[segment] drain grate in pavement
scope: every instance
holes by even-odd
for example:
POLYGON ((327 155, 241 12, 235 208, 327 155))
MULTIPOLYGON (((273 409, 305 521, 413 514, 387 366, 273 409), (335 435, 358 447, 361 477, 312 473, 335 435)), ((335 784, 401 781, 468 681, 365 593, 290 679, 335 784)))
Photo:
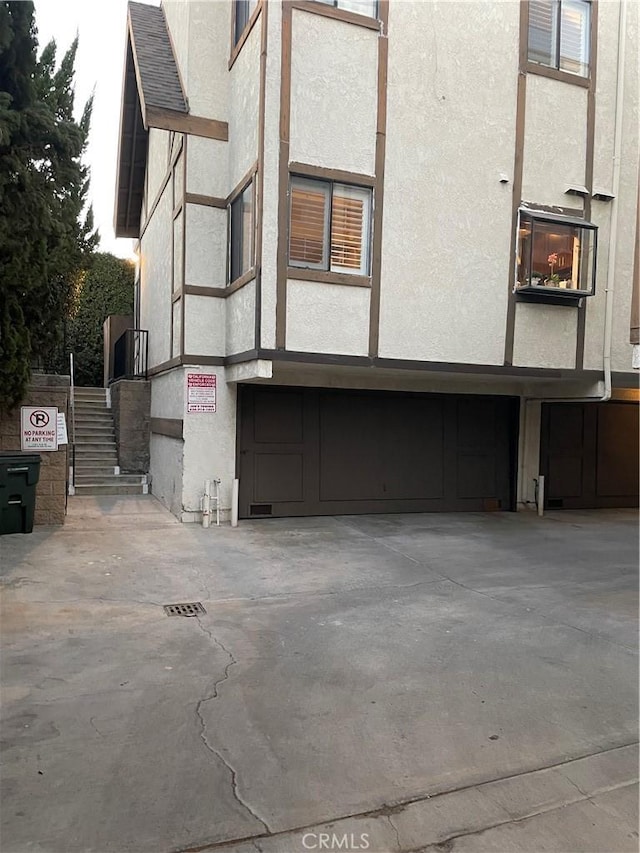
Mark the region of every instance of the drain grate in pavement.
POLYGON ((183 603, 163 605, 166 616, 177 616, 194 617, 207 612, 201 602, 193 602, 191 603, 183 603))

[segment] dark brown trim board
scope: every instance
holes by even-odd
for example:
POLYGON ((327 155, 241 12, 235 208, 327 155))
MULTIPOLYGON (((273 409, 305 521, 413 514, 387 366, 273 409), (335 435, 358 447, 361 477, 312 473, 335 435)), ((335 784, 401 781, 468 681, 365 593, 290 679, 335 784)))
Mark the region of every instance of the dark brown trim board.
POLYGON ((388 32, 389 4, 388 0, 379 0, 379 13, 381 20, 381 28, 378 40, 377 114, 376 127, 374 204, 373 225, 372 287, 370 300, 369 355, 373 357, 378 356, 380 315, 382 245, 383 235, 382 231, 383 219, 384 187, 384 176, 386 149, 387 85, 388 67, 388 32))
POLYGON ((525 67, 526 73, 553 79, 587 89, 590 85, 590 78, 580 76, 551 67, 527 61, 525 67))
POLYGON ((187 188, 187 176, 188 136, 184 136, 183 161, 182 165, 183 169, 183 204, 185 211, 183 218, 182 239, 182 263, 180 287, 182 296, 181 305, 180 330, 180 342, 179 351, 181 358, 185 353, 185 328, 186 300, 184 300, 186 280, 186 252, 187 242, 186 238, 187 230, 186 203, 185 203, 187 188))
POLYGON ((267 62, 268 38, 268 4, 264 1, 261 22, 260 77, 258 127, 258 157, 255 189, 256 201, 255 232, 254 261, 256 269, 255 302, 255 346, 259 348, 261 341, 261 307, 262 301, 263 233, 264 195, 265 129, 265 117, 267 62))
POLYGON ((286 345, 286 316, 288 241, 288 215, 290 124, 291 84, 292 16, 292 0, 283 0, 282 7, 281 42, 281 69, 280 114, 279 130, 280 134, 279 157, 277 274, 276 323, 276 349, 284 349, 286 345))
POLYGON ((192 365, 196 366, 200 365, 207 366, 224 366, 225 362, 225 358, 222 356, 198 355, 190 354, 184 354, 181 359, 181 365, 185 366, 192 365))
POLYGON ((339 273, 329 271, 292 267, 287 267, 287 278, 302 281, 320 282, 328 284, 354 286, 371 288, 371 277, 367 276, 339 273))
POLYGON ((207 206, 222 209, 226 209, 227 205, 227 200, 223 198, 193 193, 185 193, 185 197, 184 199, 186 204, 192 204, 202 206, 207 206))
POLYGON ((161 418, 150 418, 150 427, 151 433, 181 440, 183 439, 183 419, 161 418))
POLYGON ((184 290, 186 295, 190 295, 211 297, 224 298, 227 294, 227 288, 223 288, 192 285, 186 285, 184 290))
MULTIPOLYGON (((315 0, 293 0, 292 4, 293 8, 303 11, 371 29, 380 30, 381 26, 381 22, 374 18, 324 4, 315 0)), ((381 4, 387 0, 380 0, 380 6, 381 4)), ((382 17, 382 12, 380 12, 380 17, 382 17)))
POLYGON ((267 5, 263 0, 259 0, 238 40, 234 46, 235 30, 235 20, 236 4, 232 2, 231 29, 231 50, 228 65, 228 70, 231 70, 236 60, 251 32, 261 12, 267 5))
MULTIPOLYGON (((598 0, 593 0, 591 5, 590 56, 590 70, 589 85, 587 98, 586 135, 585 162, 585 186, 588 191, 587 195, 584 199, 584 218, 590 221, 591 215, 594 165, 596 104, 597 60, 598 4, 598 0)), ((578 308, 577 325, 575 367, 582 370, 584 360, 586 321, 586 315, 588 300, 583 300, 578 308)))
POLYGON ((229 194, 226 199, 226 206, 229 206, 244 190, 254 178, 258 169, 258 161, 256 160, 229 194))
POLYGON ((183 133, 221 141, 228 141, 228 122, 177 112, 171 110, 156 108, 149 108, 146 113, 147 125, 154 128, 183 133))
POLYGON ((291 175, 328 180, 370 188, 375 186, 376 182, 375 177, 373 176, 341 170, 328 168, 296 162, 289 163, 289 171, 291 175))
MULTIPOLYGON (((504 364, 508 366, 512 365, 514 345, 516 302, 514 291, 515 271, 516 258, 513 243, 515 239, 522 189, 526 102, 526 74, 521 68, 518 73, 517 88, 514 165, 512 191, 512 205, 511 228, 509 244, 508 281, 507 314, 506 319, 505 338, 504 364)), ((520 10, 520 55, 521 61, 527 45, 528 3, 521 3, 520 10)))
POLYGON ((225 295, 230 295, 245 286, 256 278, 256 268, 254 265, 253 267, 229 284, 227 288, 225 288, 225 295))

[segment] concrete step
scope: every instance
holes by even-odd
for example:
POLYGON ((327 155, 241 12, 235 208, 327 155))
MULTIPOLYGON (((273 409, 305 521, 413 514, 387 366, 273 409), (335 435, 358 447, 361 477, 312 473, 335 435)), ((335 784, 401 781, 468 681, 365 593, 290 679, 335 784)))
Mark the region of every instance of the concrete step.
POLYGON ((76 488, 79 485, 95 484, 98 485, 142 485, 146 483, 146 477, 138 474, 123 474, 117 475, 113 474, 113 468, 110 473, 93 472, 87 473, 82 473, 76 470, 75 481, 76 488))
POLYGON ((87 458, 84 454, 86 452, 90 452, 92 456, 94 452, 107 451, 114 453, 116 453, 115 441, 107 441, 93 440, 89 442, 76 442, 76 460, 80 458, 87 458))
POLYGON ((137 495, 148 494, 148 486, 145 484, 120 484, 112 485, 91 483, 93 484, 84 484, 75 486, 75 493, 80 496, 87 495, 137 495))
POLYGON ((88 396, 106 396, 106 389, 103 387, 81 386, 74 386, 74 393, 79 396, 79 395, 88 396))
POLYGON ((104 401, 102 402, 84 402, 80 403, 76 402, 74 407, 76 418, 79 414, 90 413, 109 412, 112 410, 107 407, 104 401))
POLYGON ((90 440, 94 438, 101 438, 106 437, 115 439, 115 432, 112 424, 105 426, 95 426, 78 428, 76 425, 76 432, 75 434, 76 442, 84 440, 90 440))
POLYGON ((76 424, 78 421, 91 422, 103 420, 113 420, 112 409, 106 409, 102 410, 95 409, 89 410, 76 410, 75 416, 76 424))

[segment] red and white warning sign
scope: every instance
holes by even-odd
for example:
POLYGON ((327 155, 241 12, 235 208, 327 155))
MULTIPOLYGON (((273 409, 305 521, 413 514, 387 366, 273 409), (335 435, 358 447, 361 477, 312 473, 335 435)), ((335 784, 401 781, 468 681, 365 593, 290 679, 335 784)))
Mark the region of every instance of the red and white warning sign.
POLYGON ((216 386, 217 378, 215 374, 193 373, 187 373, 187 413, 216 413, 216 386))
POLYGON ((57 421, 58 411, 57 407, 38 407, 22 406, 21 411, 21 450, 54 451, 58 449, 58 438, 57 421))

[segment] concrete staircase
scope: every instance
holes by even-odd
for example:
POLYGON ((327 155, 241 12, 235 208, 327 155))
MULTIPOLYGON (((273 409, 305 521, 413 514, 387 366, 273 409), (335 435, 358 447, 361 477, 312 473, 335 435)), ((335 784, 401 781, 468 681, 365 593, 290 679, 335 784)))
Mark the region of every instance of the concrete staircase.
POLYGON ((147 476, 138 474, 120 474, 118 463, 113 417, 111 409, 107 407, 107 391, 103 388, 78 387, 74 389, 75 411, 75 481, 74 494, 79 495, 139 495, 148 493, 147 476))

